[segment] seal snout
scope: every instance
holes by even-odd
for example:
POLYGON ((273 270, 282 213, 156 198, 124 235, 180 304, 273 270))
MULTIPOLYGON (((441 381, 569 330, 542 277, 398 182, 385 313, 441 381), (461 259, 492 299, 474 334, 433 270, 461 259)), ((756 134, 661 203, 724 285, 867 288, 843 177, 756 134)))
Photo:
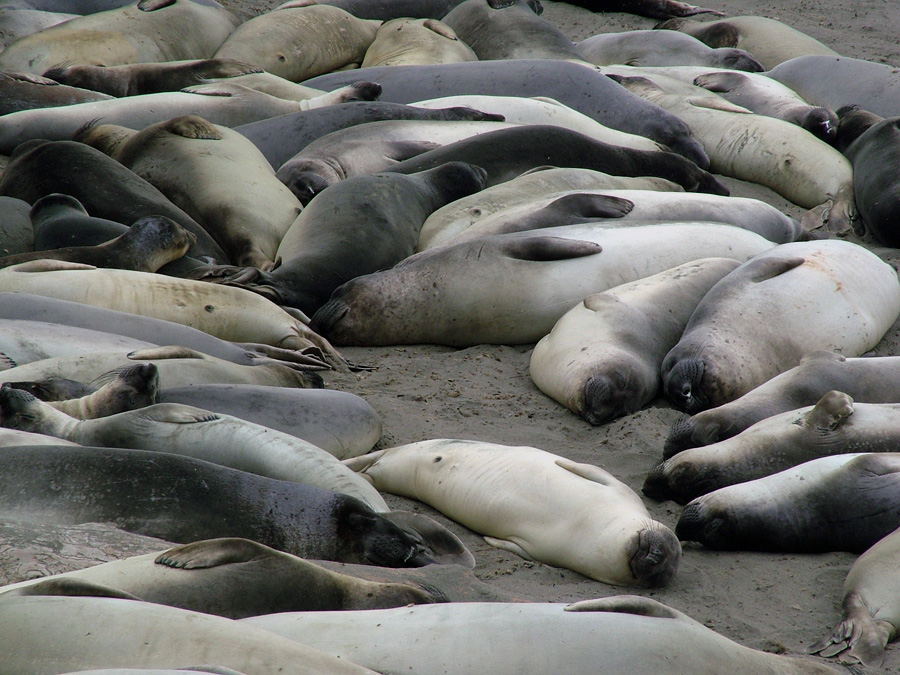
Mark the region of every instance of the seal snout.
POLYGON ((694 358, 685 358, 678 361, 665 378, 664 389, 666 394, 676 406, 690 413, 697 412, 707 407, 705 400, 702 396, 700 386, 705 367, 702 360, 694 358))
POLYGON ((667 585, 674 577, 679 567, 682 554, 680 542, 674 533, 664 526, 640 531, 638 546, 630 564, 632 572, 641 584, 652 587, 661 587, 667 585))
POLYGON ((348 313, 350 309, 349 305, 341 299, 333 297, 316 311, 311 318, 309 326, 316 333, 328 339, 332 338, 336 324, 342 320, 348 313))
POLYGON ((719 548, 717 542, 724 536, 727 529, 727 522, 724 516, 714 513, 707 504, 705 499, 701 497, 688 503, 676 525, 675 532, 681 541, 696 541, 710 548, 719 548))
POLYGON ((658 501, 661 501, 668 498, 668 488, 666 475, 665 471, 666 467, 666 462, 662 462, 652 469, 646 477, 641 489, 643 494, 658 501))
POLYGON ((695 424, 692 418, 687 416, 680 419, 674 423, 664 444, 663 455, 663 459, 668 459, 682 451, 697 446, 693 439, 695 424))

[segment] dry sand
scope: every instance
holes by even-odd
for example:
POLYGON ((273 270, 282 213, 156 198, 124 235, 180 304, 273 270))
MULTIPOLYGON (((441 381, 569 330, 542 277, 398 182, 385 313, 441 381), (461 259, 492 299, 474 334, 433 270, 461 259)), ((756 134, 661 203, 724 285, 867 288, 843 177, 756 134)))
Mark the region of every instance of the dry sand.
MULTIPOLYGON (((461 350, 426 346, 342 350, 350 360, 377 367, 368 373, 326 375, 326 386, 356 393, 371 403, 383 418, 384 434, 378 448, 438 437, 465 438, 541 448, 577 461, 600 465, 639 492, 646 473, 661 459, 663 442, 679 413, 661 399, 645 410, 600 427, 592 427, 541 393, 530 380, 528 366, 532 346, 479 346, 461 350)), ((480 537, 424 506, 406 499, 387 496, 391 508, 405 508, 431 515, 457 533, 476 555, 476 576, 499 591, 534 601, 568 601, 626 593, 641 593, 677 608, 715 630, 746 645, 770 651, 798 653, 823 636, 838 620, 843 579, 857 556, 846 553, 803 555, 713 552, 696 545, 686 544, 681 569, 670 587, 659 590, 626 589, 595 582, 576 573, 531 562, 488 546, 480 537)), ((843 55, 900 65, 900 7, 895 0, 783 0, 711 0, 703 5, 724 11, 728 16, 759 15, 778 19, 818 39, 843 55)), ((625 14, 595 14, 563 3, 545 2, 545 17, 576 41, 597 33, 650 28, 654 20, 625 14)), ((763 187, 725 178, 734 195, 761 198, 797 218, 803 211, 763 187)), ((221 0, 244 18, 280 4, 275 0, 221 0)), ((673 502, 658 503, 645 499, 652 516, 673 528, 682 508, 673 502)), ((900 355, 900 325, 895 325, 874 352, 879 355, 900 355)), ((890 647, 883 671, 900 672, 900 649, 890 647)), ((42 566, 33 561, 18 570, 31 576, 42 566)), ((95 560, 116 554, 101 545, 94 554, 95 560)), ((877 249, 891 263, 896 251, 877 249)))

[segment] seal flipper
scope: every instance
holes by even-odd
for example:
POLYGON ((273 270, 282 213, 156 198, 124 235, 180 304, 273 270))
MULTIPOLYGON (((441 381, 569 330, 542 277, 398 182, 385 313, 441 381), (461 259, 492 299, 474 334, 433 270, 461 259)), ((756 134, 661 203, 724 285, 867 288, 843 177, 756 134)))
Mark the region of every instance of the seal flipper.
POLYGON ((54 271, 77 270, 94 270, 98 269, 96 266, 51 259, 40 259, 19 264, 8 268, 12 271, 22 273, 34 273, 54 271))
POLYGON ((132 351, 125 356, 131 360, 160 360, 184 358, 194 358, 203 359, 208 358, 203 354, 190 348, 174 345, 154 347, 132 351))
POLYGON ((501 252, 511 258, 528 261, 541 262, 548 262, 588 256, 602 252, 602 246, 596 243, 582 240, 572 240, 547 236, 535 236, 503 242, 500 247, 501 252))
POLYGON ((553 462, 559 467, 588 480, 606 486, 618 486, 620 482, 609 473, 597 466, 582 463, 578 463, 561 457, 553 462))
POLYGON ((895 627, 887 621, 875 620, 863 601, 856 593, 849 593, 843 601, 844 618, 834 629, 831 634, 807 648, 807 653, 817 653, 824 657, 834 656, 849 649, 848 655, 856 659, 867 667, 881 667, 883 660, 885 647, 896 632, 895 627))
POLYGON ((398 526, 418 544, 422 547, 440 564, 458 564, 473 570, 476 564, 475 558, 458 537, 449 530, 432 519, 420 514, 404 511, 392 511, 379 514, 398 526))
POLYGON ((222 135, 215 125, 203 118, 196 115, 186 115, 175 117, 164 124, 163 128, 170 133, 189 139, 216 140, 222 140, 222 135))
POLYGON ((825 394, 805 416, 797 422, 806 428, 821 432, 832 431, 842 424, 853 412, 853 400, 848 394, 833 390, 825 394))
POLYGON ((222 419, 220 415, 198 408, 183 406, 176 404, 159 404, 143 409, 141 415, 153 421, 174 424, 191 424, 208 422, 222 419), (177 408, 171 407, 177 405, 177 408))
POLYGON ((14 368, 18 365, 14 359, 3 352, 0 352, 0 371, 8 370, 14 368))
POLYGON ((257 542, 247 539, 230 537, 204 540, 172 548, 160 554, 154 559, 154 563, 172 568, 187 569, 204 569, 234 563, 242 563, 278 554, 275 550, 257 542))
POLYGON ((8 591, 9 595, 28 596, 59 596, 82 597, 106 597, 141 601, 141 598, 120 590, 92 582, 68 577, 58 577, 45 580, 32 585, 8 591))
POLYGON ((521 546, 509 540, 500 539, 484 536, 484 540, 493 547, 513 553, 529 561, 533 561, 533 558, 521 548, 521 546))
POLYGON ((567 605, 563 610, 576 612, 583 611, 593 611, 621 613, 661 618, 682 619, 689 618, 684 614, 653 599, 634 595, 619 595, 609 597, 580 601, 567 605))

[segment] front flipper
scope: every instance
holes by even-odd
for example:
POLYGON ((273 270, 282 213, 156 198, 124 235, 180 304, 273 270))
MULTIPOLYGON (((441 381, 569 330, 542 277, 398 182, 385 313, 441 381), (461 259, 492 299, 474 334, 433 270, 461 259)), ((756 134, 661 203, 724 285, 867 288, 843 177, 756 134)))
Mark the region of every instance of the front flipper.
POLYGON ((853 399, 845 393, 833 390, 825 394, 805 416, 799 421, 804 427, 821 432, 833 431, 853 414, 853 399))
POLYGON ((8 591, 9 595, 26 596, 54 596, 77 597, 104 597, 133 600, 141 600, 136 596, 120 590, 96 583, 68 577, 59 577, 45 580, 32 585, 8 591))
POLYGON ((555 464, 561 468, 588 480, 606 486, 618 486, 622 484, 609 473, 601 468, 596 466, 582 463, 579 463, 563 458, 555 460, 555 464))
POLYGON ((273 549, 251 540, 239 538, 219 538, 200 541, 172 548, 162 553, 154 559, 154 563, 172 568, 187 569, 201 569, 236 563, 243 563, 277 554, 273 549))
POLYGON ((611 612, 661 618, 679 619, 688 618, 684 614, 650 598, 632 595, 620 595, 609 597, 575 602, 565 607, 565 611, 579 612, 588 611, 611 612))
POLYGON ((499 539, 487 536, 483 536, 484 540, 491 546, 513 553, 529 561, 535 560, 518 544, 509 540, 499 539))

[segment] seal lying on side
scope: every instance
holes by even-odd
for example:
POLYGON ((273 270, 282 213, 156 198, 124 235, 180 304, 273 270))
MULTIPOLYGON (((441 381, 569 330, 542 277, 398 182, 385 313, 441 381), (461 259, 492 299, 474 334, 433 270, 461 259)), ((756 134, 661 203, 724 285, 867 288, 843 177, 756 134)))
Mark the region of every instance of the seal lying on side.
POLYGON ((696 306, 713 285, 740 264, 737 260, 718 258, 696 261, 590 296, 559 319, 550 333, 535 346, 530 363, 530 375, 538 388, 592 424, 597 425, 636 411, 646 405, 656 396, 660 386, 660 365, 666 354, 678 340, 696 306))
MULTIPOLYGON (((132 557, 71 572, 0 587, 0 596, 8 593, 31 594, 59 584, 64 590, 69 580, 90 582, 128 593, 148 602, 237 619, 263 614, 293 611, 366 610, 443 601, 439 591, 409 584, 373 582, 328 570, 316 564, 247 539, 221 538, 190 543, 161 552, 132 557)), ((77 593, 78 587, 73 583, 72 593, 77 593)))
POLYGON ((894 452, 900 441, 900 404, 854 404, 853 399, 841 392, 830 391, 814 406, 787 412, 762 420, 736 436, 714 444, 686 450, 666 460, 652 470, 643 484, 643 493, 656 499, 673 499, 681 504, 719 488, 760 478, 824 456, 860 452, 894 452))
POLYGON ((711 549, 811 553, 831 551, 847 551, 861 553, 900 526, 900 453, 862 453, 823 457, 766 477, 718 489, 691 501, 685 508, 676 527, 676 533, 682 541, 696 541, 711 549))
POLYGON ((860 403, 890 403, 900 401, 900 357, 877 357, 847 358, 835 352, 814 352, 803 357, 798 365, 769 380, 735 400, 679 421, 674 424, 666 441, 663 455, 666 459, 687 448, 708 445, 732 437, 765 418, 814 404, 830 390, 842 391, 860 403))
POLYGON ((0 390, 0 426, 54 436, 89 446, 128 448, 165 452, 203 460, 275 479, 315 486, 353 496, 376 511, 382 512, 390 510, 379 493, 327 452, 299 438, 232 417, 178 404, 164 403, 96 419, 77 420, 40 401, 28 392, 3 386, 0 390))
POLYGON ((763 66, 748 52, 742 49, 728 48, 713 49, 694 37, 669 31, 634 30, 618 33, 602 33, 588 38, 576 44, 575 50, 580 57, 593 64, 600 66, 613 64, 639 66, 684 66, 689 65, 718 67, 753 72, 764 71, 763 66))
POLYGON ((367 50, 361 68, 397 65, 420 65, 461 62, 478 60, 477 56, 470 46, 460 39, 452 29, 442 22, 435 19, 398 18, 386 22, 379 27, 374 40, 367 50))
POLYGON ((574 462, 536 448, 507 446, 471 441, 439 439, 394 447, 349 460, 345 463, 371 481, 378 489, 423 501, 463 525, 485 536, 487 543, 529 559, 571 569, 599 581, 619 585, 665 586, 675 576, 681 557, 681 547, 668 527, 651 519, 638 495, 599 467, 574 462))
POLYGON ((720 281, 699 304, 678 344, 667 355, 661 368, 666 394, 678 407, 692 413, 731 401, 799 363, 804 354, 821 350, 838 351, 847 356, 859 356, 875 346, 900 314, 900 287, 896 271, 867 249, 843 240, 785 243, 750 260, 720 281))
POLYGON ((91 101, 95 101, 109 99, 108 95, 75 87, 65 86, 53 80, 30 73, 11 70, 0 70, 0 116, 25 110, 70 105, 91 101))
POLYGON ((897 590, 898 574, 896 562, 900 553, 900 530, 895 530, 868 549, 852 566, 843 584, 842 615, 840 621, 831 634, 809 647, 807 651, 829 657, 841 654, 868 667, 877 668, 883 664, 885 646, 896 638, 900 620, 900 595, 897 590))

